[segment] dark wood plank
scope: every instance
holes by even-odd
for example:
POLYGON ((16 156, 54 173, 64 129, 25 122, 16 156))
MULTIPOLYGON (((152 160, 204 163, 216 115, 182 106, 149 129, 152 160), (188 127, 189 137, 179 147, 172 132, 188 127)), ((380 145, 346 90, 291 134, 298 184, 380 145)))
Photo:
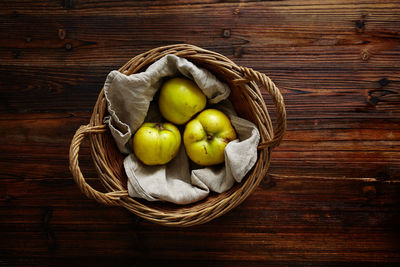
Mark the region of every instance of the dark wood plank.
POLYGON ((74 257, 80 255, 82 247, 93 256, 105 253, 110 255, 146 257, 151 255, 152 259, 188 259, 207 256, 211 253, 213 259, 262 260, 284 260, 291 255, 290 260, 298 260, 302 257, 312 260, 323 256, 325 262, 334 261, 337 253, 341 253, 341 261, 374 261, 385 255, 390 256, 389 261, 397 261, 400 255, 394 247, 399 234, 387 234, 388 229, 396 229, 399 209, 399 184, 382 181, 325 179, 319 180, 299 177, 292 179, 276 177, 274 186, 264 182, 243 205, 211 223, 186 229, 179 229, 160 227, 141 220, 121 209, 102 207, 78 195, 70 188, 71 184, 59 183, 58 192, 75 193, 71 196, 57 193, 53 185, 58 183, 54 180, 16 182, 10 192, 15 198, 9 200, 0 209, 3 225, 1 232, 9 242, 0 245, 2 252, 9 255, 15 255, 22 252, 26 255, 42 257, 47 254, 49 242, 54 254, 74 257), (26 235, 31 236, 24 250, 20 252, 22 239, 26 235), (234 255, 226 255, 226 244, 234 255), (46 216, 50 216, 47 227, 44 223, 46 216), (46 237, 46 231, 51 231, 51 237, 46 237), (376 188, 372 195, 369 188, 376 188), (255 255, 250 251, 260 251, 255 255), (7 206, 13 207, 10 211, 7 206))
MULTIPOLYGON (((259 69, 269 75, 281 89, 285 98, 289 119, 300 118, 313 118, 317 119, 326 118, 387 118, 389 113, 391 118, 395 119, 400 117, 399 99, 384 99, 391 94, 395 97, 400 85, 391 75, 389 71, 377 71, 373 74, 349 72, 349 73, 330 71, 330 77, 320 77, 324 74, 312 70, 290 71, 281 69, 265 70, 259 69), (351 80, 343 80, 344 75, 351 75, 351 80), (388 84, 381 85, 382 79, 386 79, 388 84), (318 114, 312 111, 318 108, 318 114)), ((12 113, 75 112, 91 112, 98 95, 104 83, 106 76, 110 70, 118 68, 117 66, 107 69, 103 67, 95 70, 77 67, 69 67, 67 72, 65 68, 50 69, 42 67, 0 67, 1 73, 0 85, 4 88, 1 93, 0 113, 12 113), (17 72, 22 76, 17 79, 8 79, 17 72)), ((264 93, 265 101, 269 102, 269 96, 264 93)))
POLYGON ((49 6, 39 2, 34 8, 20 3, 18 7, 6 6, 0 32, 5 39, 1 44, 0 57, 4 63, 14 65, 26 64, 55 65, 60 61, 70 64, 86 65, 89 60, 92 64, 117 64, 128 55, 135 55, 151 46, 155 47, 163 44, 187 42, 190 35, 190 42, 206 48, 210 48, 229 56, 235 55, 239 57, 248 56, 256 68, 258 64, 273 63, 275 67, 315 67, 317 62, 330 63, 328 67, 365 68, 372 63, 378 67, 392 66, 393 56, 399 53, 398 30, 399 25, 396 14, 399 10, 395 3, 389 2, 378 7, 368 1, 361 3, 354 9, 354 4, 343 2, 317 5, 313 2, 296 3, 281 5, 273 2, 255 3, 223 3, 168 6, 168 14, 165 13, 165 6, 153 3, 149 6, 133 3, 130 8, 121 3, 84 3, 79 6, 79 1, 75 1, 77 6, 66 14, 66 10, 54 3, 49 6), (65 37, 61 38, 58 33, 60 29, 65 31, 65 37), (148 27, 137 27, 145 22, 148 27), (229 30, 229 35, 223 35, 224 30, 229 30), (35 25, 35 30, 25 25, 35 25), (55 10, 49 15, 52 5, 55 10), (336 12, 327 12, 335 7, 336 12))
MULTIPOLYGON (((252 197, 253 201, 246 204, 246 209, 275 210, 289 210, 296 211, 300 209, 304 211, 313 210, 324 210, 324 206, 330 207, 330 210, 347 211, 356 211, 363 210, 366 212, 370 209, 377 211, 382 205, 394 211, 397 210, 396 204, 399 200, 397 195, 399 182, 376 178, 330 178, 291 177, 272 175, 274 179, 274 183, 264 181, 252 197), (325 204, 314 204, 322 202, 325 204)), ((68 180, 57 178, 38 179, 21 179, 16 181, 6 179, 3 181, 9 181, 11 184, 2 189, 2 206, 6 207, 9 205, 18 207, 30 206, 34 207, 47 205, 54 206, 69 206, 74 207, 81 202, 85 205, 93 201, 87 200, 79 191, 72 179, 68 180)), ((93 179, 87 180, 94 185, 100 184, 93 179)))
MULTIPOLYGON (((395 118, 379 119, 337 119, 297 119, 288 119, 288 130, 281 145, 273 153, 272 163, 269 171, 270 175, 281 175, 292 176, 301 175, 311 177, 334 177, 338 178, 355 177, 373 178, 382 176, 390 180, 398 180, 400 172, 399 152, 400 142, 400 119, 395 118)), ((0 134, 2 138, 0 142, 0 172, 3 178, 28 179, 37 179, 54 177, 70 179, 71 175, 68 170, 68 153, 70 141, 76 129, 89 121, 89 113, 69 113, 24 114, 0 115, 0 134)), ((96 177, 86 143, 81 152, 80 160, 83 172, 90 177, 96 177)))

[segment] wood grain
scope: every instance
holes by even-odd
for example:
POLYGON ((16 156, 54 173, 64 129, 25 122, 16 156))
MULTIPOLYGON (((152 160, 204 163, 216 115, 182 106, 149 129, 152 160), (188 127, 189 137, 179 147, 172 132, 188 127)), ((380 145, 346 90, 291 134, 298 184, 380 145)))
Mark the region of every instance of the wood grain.
MULTIPOLYGON (((337 266, 354 264, 366 266, 395 265, 400 262, 398 225, 400 220, 400 8, 398 1, 349 1, 339 0, 324 2, 312 0, 286 1, 94 1, 72 0, 55 1, 7 0, 0 2, 0 266, 119 265, 159 265, 169 263, 184 266, 245 266, 288 265, 337 266), (89 121, 92 110, 107 74, 134 56, 155 47, 175 43, 190 43, 225 55, 240 65, 266 73, 278 86, 284 95, 288 116, 288 130, 281 145, 273 153, 268 177, 246 201, 233 211, 207 224, 185 229, 164 228, 144 221, 121 208, 106 207, 84 197, 74 183, 68 168, 68 153, 69 143, 76 129, 89 121)), ((100 189, 87 144, 82 147, 80 162, 82 170, 92 185, 100 189)), ((264 100, 271 106, 270 98, 264 93, 264 100)))

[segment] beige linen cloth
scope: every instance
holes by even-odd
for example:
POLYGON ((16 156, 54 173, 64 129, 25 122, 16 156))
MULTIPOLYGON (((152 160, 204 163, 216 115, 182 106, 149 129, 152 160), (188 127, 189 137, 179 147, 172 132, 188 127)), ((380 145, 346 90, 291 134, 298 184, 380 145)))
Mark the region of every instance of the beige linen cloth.
POLYGON ((172 55, 166 55, 148 67, 144 72, 133 74, 128 76, 117 71, 109 72, 104 87, 105 96, 108 102, 108 110, 110 115, 104 118, 120 151, 127 155, 124 161, 124 166, 128 179, 128 192, 131 197, 143 198, 149 201, 166 201, 178 204, 189 204, 203 199, 212 191, 220 193, 225 191, 232 187, 235 182, 240 182, 248 171, 252 168, 257 159, 257 148, 260 137, 257 127, 252 123, 237 116, 231 104, 227 99, 230 93, 229 86, 219 81, 211 72, 196 66, 188 60, 172 55), (132 145, 132 136, 145 120, 157 122, 163 120, 158 110, 156 101, 152 101, 164 79, 180 75, 193 80, 208 98, 208 104, 227 113, 238 135, 238 139, 230 142, 225 149, 225 163, 210 167, 199 167, 191 170, 189 159, 186 154, 183 143, 177 156, 172 161, 165 165, 155 166, 147 166, 141 163, 134 155, 132 145))

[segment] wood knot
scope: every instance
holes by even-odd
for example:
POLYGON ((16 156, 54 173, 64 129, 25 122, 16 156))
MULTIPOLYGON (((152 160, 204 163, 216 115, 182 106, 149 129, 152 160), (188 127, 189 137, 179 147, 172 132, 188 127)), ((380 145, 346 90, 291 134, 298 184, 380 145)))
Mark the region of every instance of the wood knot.
POLYGON ((58 36, 60 40, 64 40, 66 36, 66 31, 63 29, 58 29, 58 36))
POLYGON ((367 14, 362 14, 360 19, 355 21, 355 26, 356 32, 361 33, 363 33, 365 30, 367 14))
POLYGON ((370 56, 368 52, 368 50, 363 50, 360 55, 360 56, 363 61, 367 61, 368 60, 370 56))
POLYGON ((26 37, 25 40, 28 44, 29 43, 32 41, 32 38, 30 37, 26 37))
POLYGON ((389 84, 390 81, 386 78, 383 78, 378 81, 381 86, 385 86, 389 84))
POLYGON ((233 12, 236 16, 237 15, 240 13, 240 9, 239 8, 235 8, 233 12))
POLYGON ((72 50, 72 44, 70 43, 66 43, 65 45, 65 49, 68 51, 72 50))
POLYGON ((386 80, 380 80, 379 83, 381 87, 377 89, 372 89, 368 91, 368 102, 376 106, 379 102, 383 102, 392 104, 396 104, 400 102, 400 90, 396 88, 393 88, 385 87, 385 85, 389 84, 390 81, 386 80))
POLYGON ((229 38, 231 35, 231 30, 229 29, 224 29, 222 35, 222 37, 227 38, 229 38))
POLYGON ((365 30, 365 22, 362 18, 361 20, 356 20, 355 23, 355 27, 357 32, 360 33, 364 32, 365 30))

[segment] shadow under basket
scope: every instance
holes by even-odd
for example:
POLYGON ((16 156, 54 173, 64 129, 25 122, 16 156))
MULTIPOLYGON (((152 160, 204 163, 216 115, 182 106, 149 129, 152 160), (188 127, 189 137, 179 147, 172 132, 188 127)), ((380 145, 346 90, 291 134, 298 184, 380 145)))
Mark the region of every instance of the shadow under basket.
POLYGON ((230 99, 237 113, 242 117, 251 121, 256 124, 259 130, 261 139, 258 148, 258 160, 241 183, 237 183, 229 190, 223 193, 212 193, 206 198, 190 205, 179 205, 163 202, 151 202, 130 197, 127 191, 127 178, 123 166, 124 155, 118 151, 108 127, 103 123, 103 119, 107 114, 107 105, 103 89, 100 93, 94 108, 89 124, 79 127, 72 140, 69 153, 69 159, 70 169, 76 182, 80 189, 86 196, 106 205, 122 206, 138 216, 155 223, 167 226, 185 227, 204 223, 220 216, 234 208, 246 199, 266 176, 270 161, 271 150, 280 143, 286 128, 286 114, 284 102, 280 91, 267 76, 252 69, 239 66, 223 55, 188 44, 179 44, 156 48, 134 57, 118 70, 127 75, 144 71, 149 65, 168 54, 172 54, 187 59, 196 65, 207 69, 223 82, 227 83, 231 89, 230 99), (86 135, 89 135, 91 154, 100 180, 104 186, 105 192, 101 192, 88 185, 79 167, 78 155, 80 146, 86 135), (264 89, 270 96, 275 106, 275 114, 276 118, 274 127, 259 87, 264 89))

